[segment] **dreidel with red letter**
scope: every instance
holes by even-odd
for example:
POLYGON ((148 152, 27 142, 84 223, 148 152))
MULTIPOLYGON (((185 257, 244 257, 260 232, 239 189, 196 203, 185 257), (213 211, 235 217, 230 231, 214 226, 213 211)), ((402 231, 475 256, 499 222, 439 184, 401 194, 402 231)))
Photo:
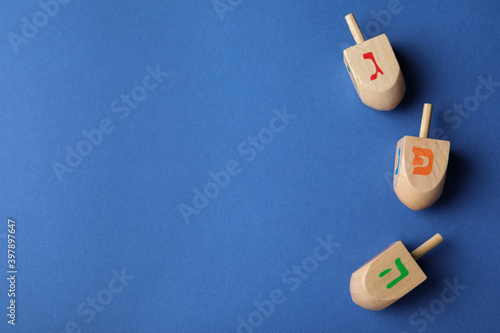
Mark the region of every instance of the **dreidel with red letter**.
POLYGON ((383 111, 392 110, 399 104, 403 97, 406 89, 406 85, 398 62, 386 34, 382 34, 366 41, 361 31, 353 14, 351 13, 345 17, 350 30, 357 44, 343 51, 345 65, 356 90, 363 103, 372 108, 383 111))
POLYGON ((359 306, 369 310, 381 310, 387 307, 408 293, 424 281, 427 277, 416 262, 421 257, 444 240, 439 233, 437 234, 410 253, 406 248, 401 241, 395 242, 353 273, 350 282, 350 291, 352 300, 359 306))
POLYGON ((394 190, 399 199, 408 207, 413 210, 420 210, 429 207, 437 201, 442 193, 445 181, 449 157, 450 147, 450 142, 445 140, 429 139, 428 137, 432 112, 432 104, 424 104, 424 107, 419 137, 405 136, 397 142, 394 170, 394 178, 393 182, 394 190))

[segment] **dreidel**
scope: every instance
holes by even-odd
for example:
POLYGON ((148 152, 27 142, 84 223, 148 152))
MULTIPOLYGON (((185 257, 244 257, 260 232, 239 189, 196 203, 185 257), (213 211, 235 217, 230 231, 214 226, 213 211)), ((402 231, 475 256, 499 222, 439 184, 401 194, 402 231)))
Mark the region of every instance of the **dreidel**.
POLYGON ((359 96, 363 103, 372 108, 383 111, 392 110, 399 104, 403 97, 406 89, 406 85, 399 64, 386 34, 382 34, 366 41, 353 14, 351 13, 345 17, 350 30, 357 44, 344 50, 343 55, 344 62, 350 77, 359 96))
POLYGON ((443 241, 441 234, 437 234, 410 253, 401 241, 397 241, 391 245, 357 270, 352 274, 350 282, 350 291, 352 300, 358 305, 366 309, 376 311, 384 309, 401 298, 428 278, 416 262, 421 257, 443 241))
POLYGON ((394 178, 393 182, 394 190, 401 202, 411 209, 417 211, 429 207, 437 201, 442 193, 445 181, 449 157, 450 147, 450 142, 445 140, 430 139, 428 138, 432 112, 432 104, 424 104, 423 113, 419 137, 405 136, 397 142, 394 170, 394 178))

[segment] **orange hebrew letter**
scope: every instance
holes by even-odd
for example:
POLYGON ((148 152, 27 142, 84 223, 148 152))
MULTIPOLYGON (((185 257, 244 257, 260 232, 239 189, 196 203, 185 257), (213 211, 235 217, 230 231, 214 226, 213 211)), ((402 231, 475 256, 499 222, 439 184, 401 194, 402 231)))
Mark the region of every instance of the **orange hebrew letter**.
POLYGON ((413 162, 413 166, 418 166, 413 169, 413 174, 420 175, 428 175, 431 173, 433 166, 433 154, 432 150, 424 148, 413 147, 412 151, 415 155, 413 162), (421 157, 427 157, 427 163, 424 167, 424 159, 421 157))

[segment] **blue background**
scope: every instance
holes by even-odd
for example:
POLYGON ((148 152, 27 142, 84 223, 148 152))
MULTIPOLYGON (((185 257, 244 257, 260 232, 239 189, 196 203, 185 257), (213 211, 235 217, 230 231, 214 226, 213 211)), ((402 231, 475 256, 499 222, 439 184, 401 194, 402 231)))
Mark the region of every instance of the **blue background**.
POLYGON ((4 3, 0 15, 0 101, 1 211, 0 236, 1 255, 0 331, 61 332, 75 324, 81 332, 237 332, 239 316, 247 323, 256 308, 253 303, 269 300, 274 289, 281 290, 283 303, 275 305, 272 314, 261 319, 254 313, 255 332, 499 332, 499 171, 500 150, 498 144, 500 87, 479 88, 485 99, 474 99, 480 77, 500 82, 499 53, 500 4, 496 1, 349 1, 232 1, 231 10, 217 11, 212 1, 71 1, 52 8, 53 17, 36 16, 41 7, 37 1, 4 3), (441 200, 427 210, 413 212, 400 203, 391 187, 396 142, 405 135, 418 135, 422 106, 426 102, 435 104, 430 134, 452 142, 447 180, 441 200), (360 308, 349 299, 349 276, 371 257, 398 239, 411 250, 439 231, 446 241, 419 261, 429 279, 405 297, 382 312, 373 312, 360 308), (405 75, 408 90, 401 104, 392 112, 378 112, 361 104, 342 62, 342 49, 355 44, 343 16, 353 11, 367 39, 386 32, 405 75), (86 131, 98 128, 102 119, 110 119, 113 130, 74 168, 58 177, 53 168, 54 161, 65 165, 67 145, 75 149, 86 131), (241 171, 186 223, 179 208, 182 204, 193 206, 194 189, 200 190, 233 159, 241 171), (7 324, 7 218, 16 220, 17 266, 16 328, 7 324), (110 104, 142 83, 149 67, 169 73, 123 120, 110 104), (237 148, 271 124, 275 110, 295 115, 272 139, 260 150, 245 154, 237 148), (315 265, 308 259, 318 245, 317 238, 328 239, 336 244, 329 258, 315 265), (77 308, 99 294, 108 303, 93 315, 79 315, 77 308), (106 300, 108 284, 114 281, 113 269, 131 276, 122 290, 106 300), (22 42, 11 42, 13 34, 22 37, 23 17, 32 22, 34 14, 42 26, 22 42), (293 266, 304 262, 314 266, 306 278, 286 283, 293 266), (447 282, 466 286, 449 305, 440 301, 447 282), (430 306, 434 309, 427 318, 417 313, 430 306), (464 104, 472 111, 455 112, 464 104))

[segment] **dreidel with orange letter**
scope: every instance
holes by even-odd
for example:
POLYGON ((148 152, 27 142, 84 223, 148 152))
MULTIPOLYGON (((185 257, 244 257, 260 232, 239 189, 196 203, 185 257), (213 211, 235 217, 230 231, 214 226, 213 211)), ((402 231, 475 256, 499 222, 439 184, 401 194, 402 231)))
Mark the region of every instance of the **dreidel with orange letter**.
POLYGON ((429 139, 428 137, 432 112, 432 104, 424 104, 424 107, 419 137, 405 136, 398 141, 396 149, 393 186, 396 194, 402 203, 411 209, 416 211, 429 207, 437 201, 442 193, 445 181, 449 157, 450 147, 450 142, 445 140, 429 139))
POLYGON ((357 44, 343 51, 345 65, 356 90, 363 103, 372 108, 383 111, 392 110, 399 104, 403 97, 406 89, 406 85, 398 62, 386 34, 382 34, 366 41, 353 14, 351 13, 345 17, 350 30, 357 44))
POLYGON ((415 261, 421 257, 443 241, 441 234, 437 234, 410 253, 400 240, 391 245, 353 273, 350 282, 350 291, 352 300, 358 305, 366 309, 378 311, 387 307, 408 293, 428 278, 415 261))

